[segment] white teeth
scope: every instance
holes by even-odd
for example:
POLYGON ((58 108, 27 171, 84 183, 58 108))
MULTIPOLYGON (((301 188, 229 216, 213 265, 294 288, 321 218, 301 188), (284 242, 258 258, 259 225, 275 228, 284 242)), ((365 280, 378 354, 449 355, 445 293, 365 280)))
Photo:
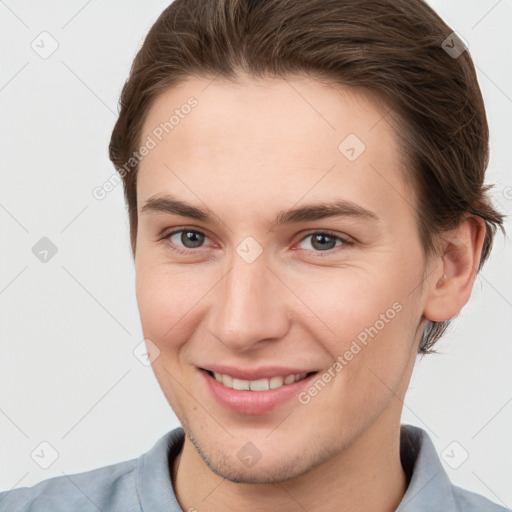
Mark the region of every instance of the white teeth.
POLYGON ((250 381, 241 379, 233 378, 232 381, 232 388, 238 390, 249 390, 250 388, 250 381))
POLYGON ((280 387, 284 384, 284 380, 283 377, 277 376, 278 377, 273 377, 269 379, 269 385, 270 389, 274 389, 280 387))
POLYGON ((221 381, 225 386, 232 388, 233 386, 233 379, 231 376, 224 374, 225 375, 221 375, 221 379, 217 378, 217 380, 221 381))
POLYGON ((255 391, 264 391, 269 389, 269 379, 265 378, 264 379, 254 380, 255 381, 250 381, 250 390, 255 391))
POLYGON ((275 389, 287 384, 290 384, 306 377, 307 373, 293 374, 285 376, 274 376, 269 379, 267 378, 252 380, 251 381, 242 379, 238 379, 228 375, 214 372, 214 378, 218 381, 222 383, 227 387, 238 390, 265 391, 271 389, 275 389))

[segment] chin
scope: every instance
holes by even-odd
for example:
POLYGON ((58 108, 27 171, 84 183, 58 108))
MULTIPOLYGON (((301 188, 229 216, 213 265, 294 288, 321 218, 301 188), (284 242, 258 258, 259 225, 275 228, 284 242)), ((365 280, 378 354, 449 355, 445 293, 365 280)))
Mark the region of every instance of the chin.
MULTIPOLYGON (((243 459, 243 454, 237 453, 227 454, 228 450, 222 450, 222 446, 215 449, 204 450, 195 438, 191 436, 189 439, 202 459, 212 472, 221 477, 234 483, 251 484, 273 484, 286 481, 300 476, 326 460, 333 455, 330 450, 317 450, 313 453, 305 450, 294 450, 290 446, 290 454, 272 450, 266 455, 262 455, 254 464, 249 460, 246 464, 243 459)), ((246 450, 250 453, 251 449, 246 450)))

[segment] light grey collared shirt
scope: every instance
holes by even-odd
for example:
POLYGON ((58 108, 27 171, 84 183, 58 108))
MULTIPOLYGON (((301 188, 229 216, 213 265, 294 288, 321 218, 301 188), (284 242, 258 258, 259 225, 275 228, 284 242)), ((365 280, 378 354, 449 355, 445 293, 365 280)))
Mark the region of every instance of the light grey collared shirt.
MULTIPOLYGON (((183 512, 175 497, 169 473, 169 467, 181 448, 184 440, 184 430, 179 427, 162 436, 153 447, 138 458, 85 472, 54 477, 43 481, 31 487, 23 487, 0 493, 0 512, 183 512)), ((396 512, 511 512, 481 496, 451 484, 428 434, 420 428, 408 425, 401 425, 401 458, 404 469, 410 480, 407 490, 396 512)))

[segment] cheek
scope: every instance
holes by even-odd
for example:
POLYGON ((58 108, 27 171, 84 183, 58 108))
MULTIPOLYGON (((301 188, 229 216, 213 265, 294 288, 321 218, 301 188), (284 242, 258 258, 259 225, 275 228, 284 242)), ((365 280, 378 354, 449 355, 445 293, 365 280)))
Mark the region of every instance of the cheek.
POLYGON ((169 266, 164 264, 152 264, 141 261, 137 263, 136 274, 136 295, 144 336, 152 340, 163 351, 171 350, 183 343, 191 333, 197 323, 208 292, 214 284, 216 280, 209 280, 207 274, 200 272, 191 272, 190 268, 170 270, 169 266))
POLYGON ((396 394, 400 396, 400 386, 408 372, 411 359, 415 358, 413 338, 414 332, 412 319, 417 311, 407 294, 398 285, 392 291, 374 281, 364 284, 361 280, 359 288, 347 288, 343 286, 332 286, 316 303, 322 319, 335 332, 325 336, 325 329, 319 328, 313 335, 331 356, 331 365, 318 376, 328 381, 326 394, 322 391, 324 384, 314 383, 306 392, 305 400, 310 399, 317 411, 332 410, 332 425, 343 425, 349 430, 362 423, 371 421, 383 411, 396 394), (354 424, 347 425, 347 417, 354 424))
POLYGON ((401 377, 411 358, 417 324, 420 320, 421 312, 411 284, 415 279, 415 275, 402 275, 402 279, 396 279, 392 272, 370 273, 360 270, 348 273, 336 280, 324 281, 322 288, 314 287, 314 293, 305 285, 302 291, 308 305, 315 314, 308 322, 308 329, 316 339, 320 340, 327 352, 342 365, 336 373, 343 374, 340 380, 347 383, 347 389, 370 389, 374 383, 384 389, 382 383, 378 384, 378 377, 392 385, 401 377))
POLYGON ((402 283, 390 282, 385 278, 379 277, 378 273, 357 269, 350 271, 341 268, 338 273, 333 273, 328 278, 302 280, 302 284, 297 281, 294 287, 298 295, 320 322, 330 328, 331 337, 338 340, 351 340, 361 334, 360 338, 364 340, 365 329, 375 325, 379 331, 389 330, 388 325, 395 323, 406 297, 405 287, 402 283))

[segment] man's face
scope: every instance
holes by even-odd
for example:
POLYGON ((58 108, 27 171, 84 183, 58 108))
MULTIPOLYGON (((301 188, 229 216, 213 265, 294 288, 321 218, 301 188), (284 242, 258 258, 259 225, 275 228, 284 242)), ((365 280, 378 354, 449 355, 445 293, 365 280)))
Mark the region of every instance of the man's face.
POLYGON ((292 478, 341 453, 347 454, 366 435, 378 440, 379 434, 399 424, 401 406, 425 322, 422 316, 426 296, 419 287, 425 263, 416 226, 413 194, 402 178, 395 134, 385 118, 386 111, 361 92, 326 85, 309 77, 244 82, 236 84, 216 78, 212 83, 193 78, 161 94, 148 113, 140 140, 151 148, 140 164, 137 188, 139 221, 136 248, 136 288, 143 333, 154 356, 153 368, 163 392, 201 456, 215 472, 233 481, 260 482, 292 478), (199 219, 185 208, 155 200, 168 198, 211 213, 199 219), (341 206, 346 203, 335 216, 311 205, 341 206), (283 213, 305 208, 301 214, 283 213), (171 124, 161 127, 174 114, 171 124))

